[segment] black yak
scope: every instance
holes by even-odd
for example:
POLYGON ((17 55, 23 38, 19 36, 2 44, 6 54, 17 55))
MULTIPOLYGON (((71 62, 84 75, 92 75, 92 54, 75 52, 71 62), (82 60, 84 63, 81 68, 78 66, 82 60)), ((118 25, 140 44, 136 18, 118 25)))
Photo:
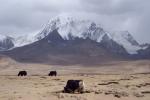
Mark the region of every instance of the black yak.
POLYGON ((51 72, 47 75, 50 76, 57 76, 57 72, 55 71, 49 71, 51 72))
POLYGON ((19 71, 18 76, 27 76, 27 72, 25 71, 19 71))
POLYGON ((64 86, 64 92, 67 93, 73 93, 78 92, 79 93, 83 93, 85 85, 84 87, 84 83, 83 80, 68 80, 66 86, 65 88, 64 86))

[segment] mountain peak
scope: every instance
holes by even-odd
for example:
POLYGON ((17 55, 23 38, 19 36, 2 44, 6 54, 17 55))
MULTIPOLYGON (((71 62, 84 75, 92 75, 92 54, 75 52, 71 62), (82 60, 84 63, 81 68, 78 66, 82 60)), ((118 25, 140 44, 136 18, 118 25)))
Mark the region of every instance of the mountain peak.
POLYGON ((74 36, 75 37, 83 37, 83 33, 87 30, 88 30, 91 25, 92 22, 88 20, 82 20, 75 17, 69 16, 60 15, 50 20, 49 22, 43 30, 43 31, 38 34, 39 36, 39 37, 43 38, 49 34, 51 32, 55 30, 58 30, 59 33, 62 37, 63 38, 68 40, 69 39, 68 35, 70 35, 70 34, 74 36))
MULTIPOLYGON (((52 19, 51 19, 42 31, 37 34, 35 34, 24 36, 18 38, 18 37, 14 39, 14 43, 15 47, 19 47, 30 44, 34 42, 38 41, 48 36, 49 37, 50 35, 50 39, 55 41, 56 42, 55 40, 72 40, 76 38, 87 39, 87 38, 99 43, 101 43, 104 39, 108 41, 109 44, 111 41, 116 42, 113 44, 117 44, 124 47, 129 54, 136 54, 139 49, 141 49, 145 48, 145 46, 141 46, 128 31, 127 31, 108 32, 104 29, 98 24, 93 21, 89 20, 87 20, 77 17, 72 17, 71 15, 67 14, 62 14, 52 19), (107 35, 107 39, 106 37, 107 35), (56 37, 58 38, 55 38, 56 37)), ((1 36, 0 40, 2 40, 6 37, 2 36, 1 36)))
POLYGON ((100 43, 103 39, 103 37, 107 35, 109 39, 108 40, 110 39, 122 46, 129 52, 127 53, 133 54, 137 53, 137 50, 141 49, 140 45, 139 44, 128 31, 123 31, 113 32, 113 33, 105 31, 105 30, 94 22, 89 20, 81 19, 77 17, 72 17, 71 15, 67 14, 63 14, 53 18, 52 18, 43 30, 43 31, 38 34, 36 36, 38 40, 39 40, 47 36, 53 32, 54 30, 58 30, 57 31, 61 37, 65 40, 69 40, 78 37, 76 38, 80 38, 84 39, 88 38, 92 40, 100 43))
POLYGON ((120 33, 122 36, 123 37, 133 45, 138 46, 139 46, 139 44, 129 32, 130 31, 121 31, 117 33, 120 33))
POLYGON ((140 49, 142 49, 139 44, 134 38, 128 31, 116 31, 118 32, 109 33, 111 34, 111 38, 115 41, 121 45, 126 49, 129 54, 137 54, 137 51, 140 49))
POLYGON ((13 38, 9 37, 10 36, 0 35, 0 51, 3 51, 8 50, 14 47, 13 38))

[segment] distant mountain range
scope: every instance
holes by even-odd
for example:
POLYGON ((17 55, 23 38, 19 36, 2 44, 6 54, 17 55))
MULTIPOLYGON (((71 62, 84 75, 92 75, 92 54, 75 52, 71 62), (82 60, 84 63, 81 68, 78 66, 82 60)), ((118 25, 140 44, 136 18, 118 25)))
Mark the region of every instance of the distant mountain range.
POLYGON ((93 21, 85 20, 78 19, 70 16, 58 16, 58 17, 51 19, 44 29, 40 32, 36 34, 30 34, 25 36, 17 37, 12 37, 4 36, 0 35, 0 48, 1 54, 7 55, 8 56, 18 61, 25 62, 36 62, 52 64, 98 64, 104 62, 112 61, 117 60, 122 60, 145 59, 149 59, 150 57, 150 45, 148 44, 141 44, 136 41, 131 34, 127 31, 108 32, 101 27, 93 21))

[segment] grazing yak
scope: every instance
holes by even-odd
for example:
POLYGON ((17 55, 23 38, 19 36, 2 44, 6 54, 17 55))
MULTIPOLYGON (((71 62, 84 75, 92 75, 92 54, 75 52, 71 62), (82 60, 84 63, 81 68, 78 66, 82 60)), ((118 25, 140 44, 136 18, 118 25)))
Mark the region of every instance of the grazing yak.
POLYGON ((85 88, 83 80, 68 80, 66 86, 65 88, 64 86, 64 92, 67 93, 76 93, 74 92, 83 93, 84 91, 84 86, 85 88))
POLYGON ((18 76, 27 76, 27 72, 25 71, 19 71, 18 76))
POLYGON ((55 71, 49 71, 51 72, 47 75, 50 76, 57 76, 57 72, 55 71))

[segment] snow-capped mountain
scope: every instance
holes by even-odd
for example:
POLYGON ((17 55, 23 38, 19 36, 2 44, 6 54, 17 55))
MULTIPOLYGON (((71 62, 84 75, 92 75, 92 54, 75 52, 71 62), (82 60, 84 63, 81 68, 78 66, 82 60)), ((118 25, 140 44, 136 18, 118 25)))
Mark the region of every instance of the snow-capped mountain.
POLYGON ((34 33, 32 34, 30 34, 19 36, 14 37, 13 42, 14 44, 14 48, 19 47, 21 47, 35 42, 39 40, 36 38, 37 32, 36 34, 34 33))
POLYGON ((82 37, 83 39, 83 33, 87 31, 91 23, 90 21, 79 20, 75 18, 68 16, 58 16, 58 17, 51 19, 44 29, 43 30, 43 31, 38 34, 37 37, 38 38, 40 39, 45 37, 46 36, 51 32, 52 32, 52 31, 57 29, 59 34, 61 35, 63 39, 69 40, 69 36, 72 35, 74 37, 82 37))
POLYGON ((12 38, 8 36, 0 35, 0 51, 3 51, 8 50, 14 47, 13 38, 12 38))
POLYGON ((41 32, 33 34, 30 34, 22 36, 10 38, 11 37, 2 37, 1 35, 1 40, 3 44, 0 44, 1 49, 2 48, 3 52, 0 52, 1 55, 1 53, 10 57, 18 61, 25 62, 33 62, 53 64, 99 64, 104 62, 120 60, 135 59, 149 59, 150 57, 150 46, 149 44, 145 44, 143 45, 137 42, 131 34, 127 31, 121 31, 111 32, 107 31, 98 24, 93 21, 75 18, 70 16, 58 16, 58 17, 51 19, 47 25, 45 26, 41 32))
POLYGON ((42 39, 43 38, 49 34, 54 30, 58 30, 58 32, 62 37, 63 39, 67 40, 72 39, 77 37, 80 38, 87 39, 85 38, 90 38, 90 39, 100 43, 105 35, 107 35, 110 39, 114 41, 120 45, 124 47, 129 54, 136 54, 138 50, 147 48, 145 47, 147 46, 141 47, 140 45, 133 37, 128 31, 112 32, 108 32, 106 31, 101 27, 94 22, 89 20, 83 20, 71 17, 72 16, 59 16, 55 18, 49 21, 49 22, 43 30, 43 31, 38 34, 37 34, 36 38, 38 39, 42 39))
MULTIPOLYGON (((128 31, 121 31, 113 32, 109 32, 105 30, 98 24, 93 21, 89 20, 80 19, 69 15, 60 15, 50 20, 49 22, 41 32, 34 34, 30 34, 22 36, 16 37, 13 39, 9 39, 12 44, 7 49, 19 47, 25 46, 40 40, 44 38, 50 34, 55 30, 57 30, 60 36, 65 40, 75 40, 73 39, 78 38, 86 39, 88 38, 96 42, 101 43, 102 41, 106 43, 106 41, 108 42, 107 43, 115 42, 115 44, 119 44, 118 45, 123 47, 129 54, 135 54, 139 53, 137 51, 142 49, 146 49, 147 47, 146 45, 144 46, 138 43, 128 31), (106 40, 104 40, 105 38, 107 35, 107 40, 106 40), (13 44, 15 45, 12 45, 13 44)), ((110 47, 113 47, 113 45, 111 44, 112 46, 110 47)), ((47 41, 50 42, 50 41, 51 40, 47 41)), ((116 50, 118 50, 117 48, 116 50)))
POLYGON ((110 33, 112 39, 117 42, 117 43, 121 45, 126 49, 128 53, 133 54, 137 54, 137 51, 141 49, 145 49, 148 47, 146 46, 141 46, 133 37, 128 31, 120 31, 118 32, 110 33))

